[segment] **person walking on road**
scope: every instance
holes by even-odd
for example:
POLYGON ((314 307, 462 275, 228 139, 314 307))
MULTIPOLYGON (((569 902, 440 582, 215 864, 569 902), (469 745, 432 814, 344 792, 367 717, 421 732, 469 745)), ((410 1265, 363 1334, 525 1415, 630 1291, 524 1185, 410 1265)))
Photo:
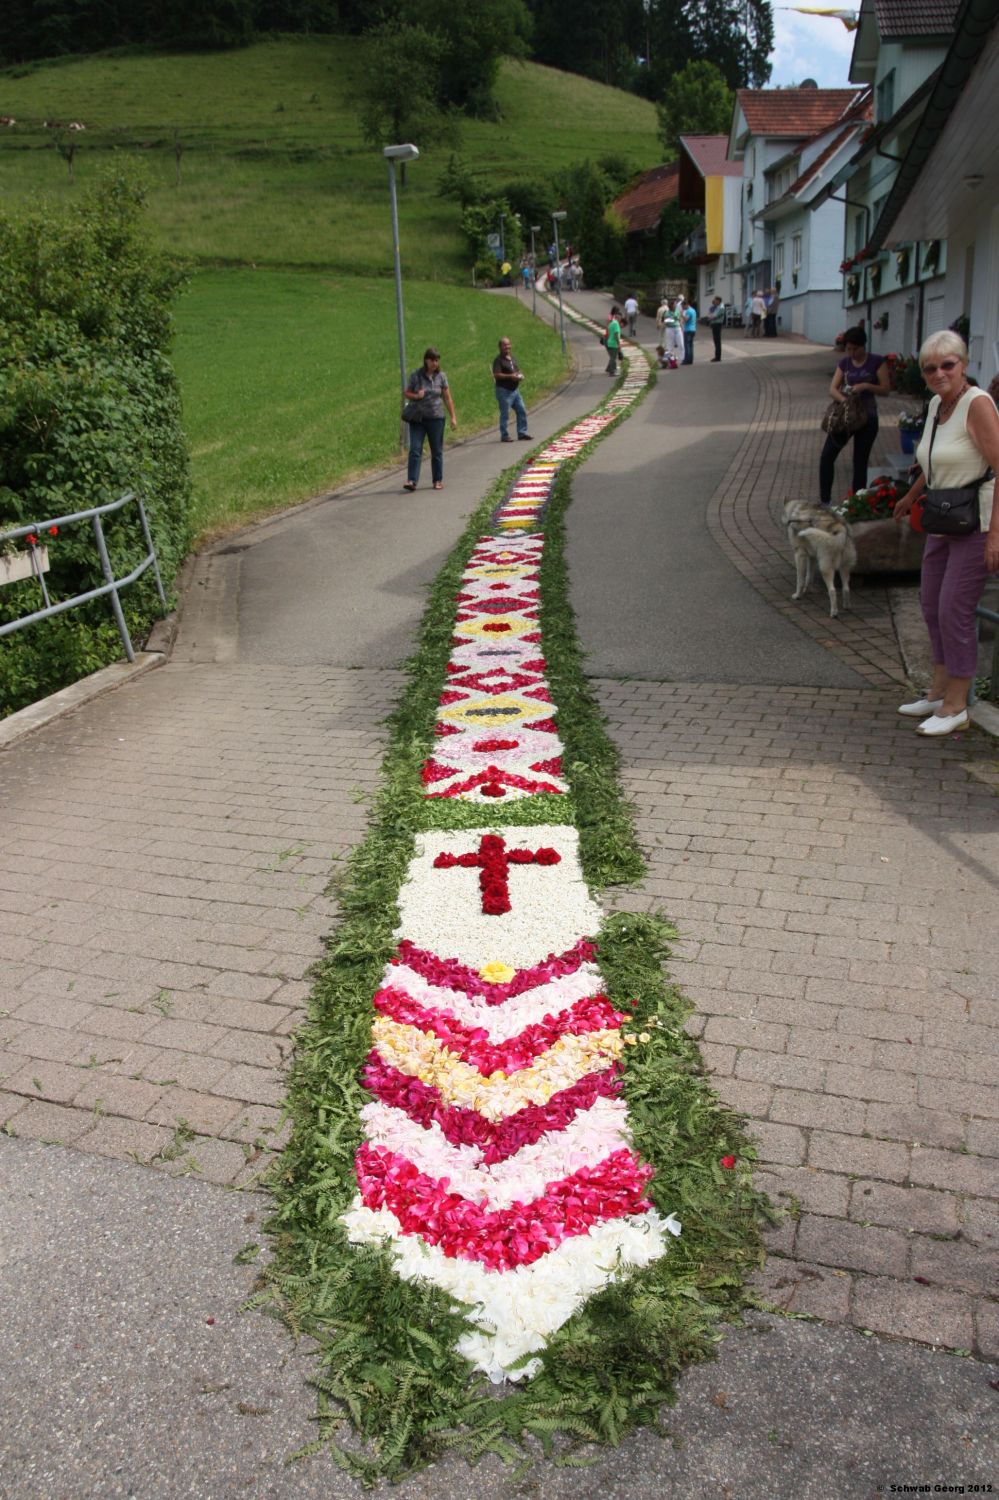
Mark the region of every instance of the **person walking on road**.
POLYGON ((725 322, 725 307, 720 296, 716 295, 713 299, 708 309, 707 320, 712 334, 714 346, 714 356, 710 362, 721 362, 722 336, 722 328, 725 322))
POLYGON ((876 397, 889 394, 889 366, 884 357, 867 351, 867 337, 864 328, 854 327, 844 333, 845 357, 838 362, 829 390, 832 399, 843 403, 850 394, 860 395, 866 414, 866 421, 854 434, 828 435, 820 456, 819 473, 820 500, 825 507, 831 504, 836 459, 848 442, 853 441, 852 489, 854 493, 866 487, 870 455, 878 434, 879 426, 876 397))
POLYGON ((751 337, 756 338, 762 336, 764 322, 766 314, 766 303, 762 291, 758 290, 753 293, 751 301, 751 337))
POLYGON ((683 364, 691 366, 694 362, 694 341, 696 336, 697 320, 697 310, 695 305, 691 303, 684 304, 682 315, 682 332, 684 348, 683 364))
POLYGON ((507 443, 513 440, 508 431, 510 411, 515 413, 518 440, 530 440, 527 413, 519 388, 524 375, 512 354, 511 341, 507 336, 499 340, 499 352, 492 364, 492 372, 499 411, 500 440, 507 443))
POLYGON ((639 310, 639 304, 633 294, 630 293, 624 304, 624 313, 627 321, 628 331, 628 335, 631 339, 635 338, 636 332, 637 318, 639 310))
POLYGON ((410 374, 404 394, 407 402, 419 403, 419 419, 409 421, 410 444, 406 480, 402 488, 409 493, 416 489, 420 475, 424 442, 428 441, 430 447, 433 489, 443 490, 443 443, 446 406, 452 430, 457 427, 456 415, 447 377, 440 367, 441 355, 434 347, 425 350, 422 367, 410 374))
POLYGON ((620 310, 615 304, 611 309, 606 329, 604 340, 608 355, 608 364, 605 372, 612 377, 617 374, 617 363, 621 347, 621 328, 619 320, 620 310))

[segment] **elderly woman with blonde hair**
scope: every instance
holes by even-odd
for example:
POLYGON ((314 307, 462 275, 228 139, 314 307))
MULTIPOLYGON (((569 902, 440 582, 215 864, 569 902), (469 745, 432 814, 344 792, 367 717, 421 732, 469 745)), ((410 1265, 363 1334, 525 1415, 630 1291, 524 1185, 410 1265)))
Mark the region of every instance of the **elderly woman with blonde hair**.
POLYGON ((931 491, 977 488, 979 513, 978 528, 963 535, 928 534, 923 558, 920 597, 933 651, 934 673, 926 696, 900 706, 899 713, 922 720, 916 731, 927 737, 945 735, 968 726, 968 694, 977 669, 977 607, 989 574, 999 570, 999 506, 993 506, 994 472, 999 470, 999 413, 988 392, 967 382, 968 348, 957 333, 945 331, 930 335, 918 354, 923 376, 932 396, 923 433, 916 455, 920 475, 894 509, 895 520, 902 520, 927 488, 931 491))

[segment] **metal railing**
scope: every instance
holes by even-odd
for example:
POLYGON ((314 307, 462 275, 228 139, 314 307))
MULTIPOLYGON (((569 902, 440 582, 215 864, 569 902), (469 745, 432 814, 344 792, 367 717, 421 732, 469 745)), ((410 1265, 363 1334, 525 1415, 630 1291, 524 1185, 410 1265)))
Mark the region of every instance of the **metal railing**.
POLYGON ((129 662, 135 661, 135 654, 118 594, 152 567, 160 600, 165 614, 167 602, 143 501, 130 490, 115 502, 25 525, 0 533, 0 551, 10 542, 26 536, 43 536, 72 523, 91 520, 105 584, 57 603, 51 603, 43 572, 32 546, 33 572, 41 588, 44 607, 15 620, 0 624, 0 638, 41 620, 47 619, 97 598, 109 596, 116 624, 129 662), (138 508, 148 555, 126 576, 116 577, 109 558, 102 520, 104 516, 119 511, 133 500, 138 508))

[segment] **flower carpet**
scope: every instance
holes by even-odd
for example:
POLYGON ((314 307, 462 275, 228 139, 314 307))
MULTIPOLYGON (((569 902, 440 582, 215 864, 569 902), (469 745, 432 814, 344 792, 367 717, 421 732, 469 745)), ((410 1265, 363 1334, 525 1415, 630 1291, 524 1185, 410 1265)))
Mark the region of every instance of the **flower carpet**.
POLYGON ((652 918, 604 917, 592 888, 641 870, 613 774, 614 757, 583 683, 564 594, 560 528, 572 469, 647 388, 649 367, 637 350, 620 385, 595 412, 544 446, 486 503, 437 586, 396 728, 376 825, 358 854, 292 1083, 296 1127, 277 1185, 275 1284, 290 1322, 315 1334, 324 1350, 321 1417, 327 1439, 346 1410, 367 1450, 333 1445, 341 1461, 365 1477, 396 1476, 450 1448, 511 1455, 526 1438, 613 1441, 637 1421, 654 1422, 679 1361, 710 1349, 713 1324, 758 1254, 757 1213, 739 1127, 707 1090, 677 1000, 661 980, 666 930, 652 918), (724 1227, 723 1243, 705 1251, 705 1217, 724 1227))

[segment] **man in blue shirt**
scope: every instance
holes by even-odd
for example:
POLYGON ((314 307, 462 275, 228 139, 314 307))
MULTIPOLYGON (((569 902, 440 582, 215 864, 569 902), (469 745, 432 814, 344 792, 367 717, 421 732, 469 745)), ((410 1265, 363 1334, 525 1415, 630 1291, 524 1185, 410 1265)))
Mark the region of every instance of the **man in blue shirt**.
POLYGON ((692 365, 694 361, 693 353, 697 324, 697 309, 692 303, 684 306, 682 318, 682 325, 684 348, 683 365, 692 365))

